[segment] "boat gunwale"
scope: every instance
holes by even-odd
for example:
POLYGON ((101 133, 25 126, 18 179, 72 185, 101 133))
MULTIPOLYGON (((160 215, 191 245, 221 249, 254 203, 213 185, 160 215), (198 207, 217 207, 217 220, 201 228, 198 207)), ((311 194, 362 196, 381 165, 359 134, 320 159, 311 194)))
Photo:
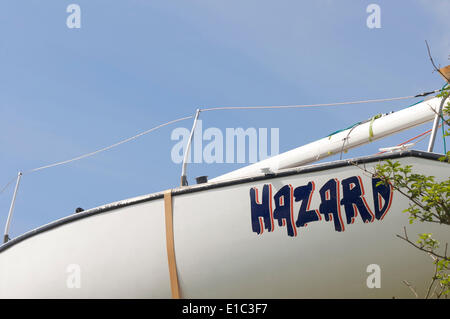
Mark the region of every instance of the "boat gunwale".
MULTIPOLYGON (((359 164, 371 163, 384 160, 408 157, 416 157, 436 161, 444 155, 430 152, 414 150, 408 150, 385 154, 377 154, 360 157, 317 164, 286 169, 278 172, 262 174, 256 176, 244 177, 220 182, 200 184, 189 186, 179 187, 172 189, 172 196, 176 196, 230 186, 276 178, 309 173, 359 164)), ((127 199, 111 203, 84 211, 80 213, 73 214, 51 222, 24 233, 14 238, 0 246, 0 253, 27 239, 39 234, 77 220, 94 216, 98 214, 105 213, 110 211, 159 199, 164 198, 164 191, 159 192, 127 199)))

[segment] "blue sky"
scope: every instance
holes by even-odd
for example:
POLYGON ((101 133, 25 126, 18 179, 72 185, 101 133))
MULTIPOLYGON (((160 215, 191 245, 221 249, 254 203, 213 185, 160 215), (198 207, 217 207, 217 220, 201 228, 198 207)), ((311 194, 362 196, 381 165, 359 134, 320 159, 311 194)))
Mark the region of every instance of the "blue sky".
MULTIPOLYGON (((450 49, 450 2, 446 0, 422 1, 264 1, 159 1, 129 0, 125 1, 81 0, 26 1, 2 0, 0 7, 0 188, 17 173, 93 151, 172 119, 193 114, 198 107, 246 105, 277 105, 321 103, 412 95, 442 87, 443 81, 433 70, 427 55, 424 39, 429 41, 436 62, 447 66, 450 49), (81 6, 81 29, 68 29, 66 8, 71 2, 81 6), (366 8, 371 2, 381 6, 381 29, 368 29, 366 8)), ((181 165, 172 163, 170 134, 175 127, 192 127, 192 121, 188 120, 162 129, 114 149, 80 161, 23 176, 11 230, 12 237, 43 224, 72 213, 76 207, 90 208, 121 199, 163 190, 179 184, 181 165)), ((418 100, 314 109, 210 112, 202 114, 203 128, 280 128, 280 152, 305 144, 378 113, 401 109, 418 100)), ((373 154, 381 147, 395 145, 431 127, 431 123, 349 152, 346 157, 373 154)), ((206 175, 213 177, 243 166, 243 164, 203 164, 189 164, 188 175, 192 184, 195 176, 206 175)), ((12 186, 0 196, 0 225, 3 231, 13 190, 12 186)), ((442 138, 438 137, 436 151, 442 151, 442 138)), ((416 146, 425 149, 426 141, 416 146)))

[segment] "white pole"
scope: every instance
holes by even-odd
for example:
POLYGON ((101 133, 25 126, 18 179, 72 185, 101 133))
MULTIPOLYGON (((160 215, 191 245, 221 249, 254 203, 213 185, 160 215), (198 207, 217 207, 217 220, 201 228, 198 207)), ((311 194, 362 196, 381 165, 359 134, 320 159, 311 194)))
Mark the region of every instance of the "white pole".
POLYGON ((439 121, 442 115, 442 110, 445 103, 445 99, 442 99, 442 101, 437 112, 435 116, 432 130, 431 134, 427 151, 430 152, 432 152, 434 147, 435 140, 439 124, 439 121))
POLYGON ((286 152, 209 180, 215 182, 244 177, 262 174, 263 171, 270 171, 274 172, 280 169, 296 167, 311 163, 341 152, 399 132, 427 122, 433 120, 441 102, 441 98, 433 98, 407 108, 381 117, 373 121, 364 123, 352 128, 286 152))
POLYGON ((189 139, 186 148, 183 160, 181 178, 181 186, 188 186, 186 173, 187 161, 190 151, 190 147, 193 136, 196 126, 198 118, 200 113, 200 109, 197 109, 192 129, 191 130, 189 139))
POLYGON ((18 172, 18 175, 16 184, 12 200, 10 207, 8 216, 7 221, 5 227, 4 238, 4 242, 5 244, 8 240, 9 242, 9 229, 15 204, 16 197, 18 190, 22 174, 22 172, 18 172))

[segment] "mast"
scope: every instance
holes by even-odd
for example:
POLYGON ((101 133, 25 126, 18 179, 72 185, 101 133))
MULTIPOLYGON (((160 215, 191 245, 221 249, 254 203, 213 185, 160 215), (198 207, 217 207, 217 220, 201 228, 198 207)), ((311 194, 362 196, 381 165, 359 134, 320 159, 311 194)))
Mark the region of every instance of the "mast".
POLYGON ((425 123, 433 120, 438 112, 441 102, 441 98, 435 97, 412 106, 405 109, 376 118, 369 121, 330 136, 272 157, 212 179, 211 182, 216 182, 261 174, 268 171, 274 172, 281 169, 292 168, 308 164, 347 150, 369 143, 373 141, 425 123))

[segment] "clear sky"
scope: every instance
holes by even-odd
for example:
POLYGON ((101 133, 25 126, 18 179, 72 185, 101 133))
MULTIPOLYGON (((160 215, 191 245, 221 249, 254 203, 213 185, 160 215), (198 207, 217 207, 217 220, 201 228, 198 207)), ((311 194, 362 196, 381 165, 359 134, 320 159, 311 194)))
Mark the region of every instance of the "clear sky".
MULTIPOLYGON (((27 170, 93 151, 172 119, 193 114, 198 107, 306 104, 407 96, 443 87, 443 80, 434 72, 427 55, 424 39, 429 41, 435 61, 443 66, 449 64, 450 44, 450 0, 375 1, 325 0, 303 1, 232 0, 150 1, 63 0, 33 1, 1 0, 0 5, 0 188, 21 170, 27 170), (368 29, 366 7, 373 2, 381 7, 381 29, 368 29), (81 29, 69 29, 66 24, 68 4, 77 3, 81 9, 81 29)), ((114 149, 80 161, 23 176, 10 233, 13 237, 33 228, 70 214, 78 207, 87 209, 114 201, 175 187, 179 184, 181 165, 171 162, 171 150, 175 143, 169 136, 176 127, 192 128, 192 119, 162 129, 114 149)), ((203 128, 276 128, 280 130, 280 152, 305 144, 378 113, 399 110, 417 101, 413 99, 397 102, 311 109, 210 112, 202 114, 203 128)), ((379 147, 392 146, 432 127, 431 123, 348 152, 345 158, 376 153, 379 147)), ((213 177, 241 167, 246 164, 203 164, 189 164, 188 174, 191 185, 195 176, 206 175, 213 177)), ((2 232, 14 188, 12 184, 0 197, 0 225, 2 232)), ((438 137, 436 151, 442 152, 442 137, 438 137)), ((415 147, 426 149, 425 141, 415 147)))

